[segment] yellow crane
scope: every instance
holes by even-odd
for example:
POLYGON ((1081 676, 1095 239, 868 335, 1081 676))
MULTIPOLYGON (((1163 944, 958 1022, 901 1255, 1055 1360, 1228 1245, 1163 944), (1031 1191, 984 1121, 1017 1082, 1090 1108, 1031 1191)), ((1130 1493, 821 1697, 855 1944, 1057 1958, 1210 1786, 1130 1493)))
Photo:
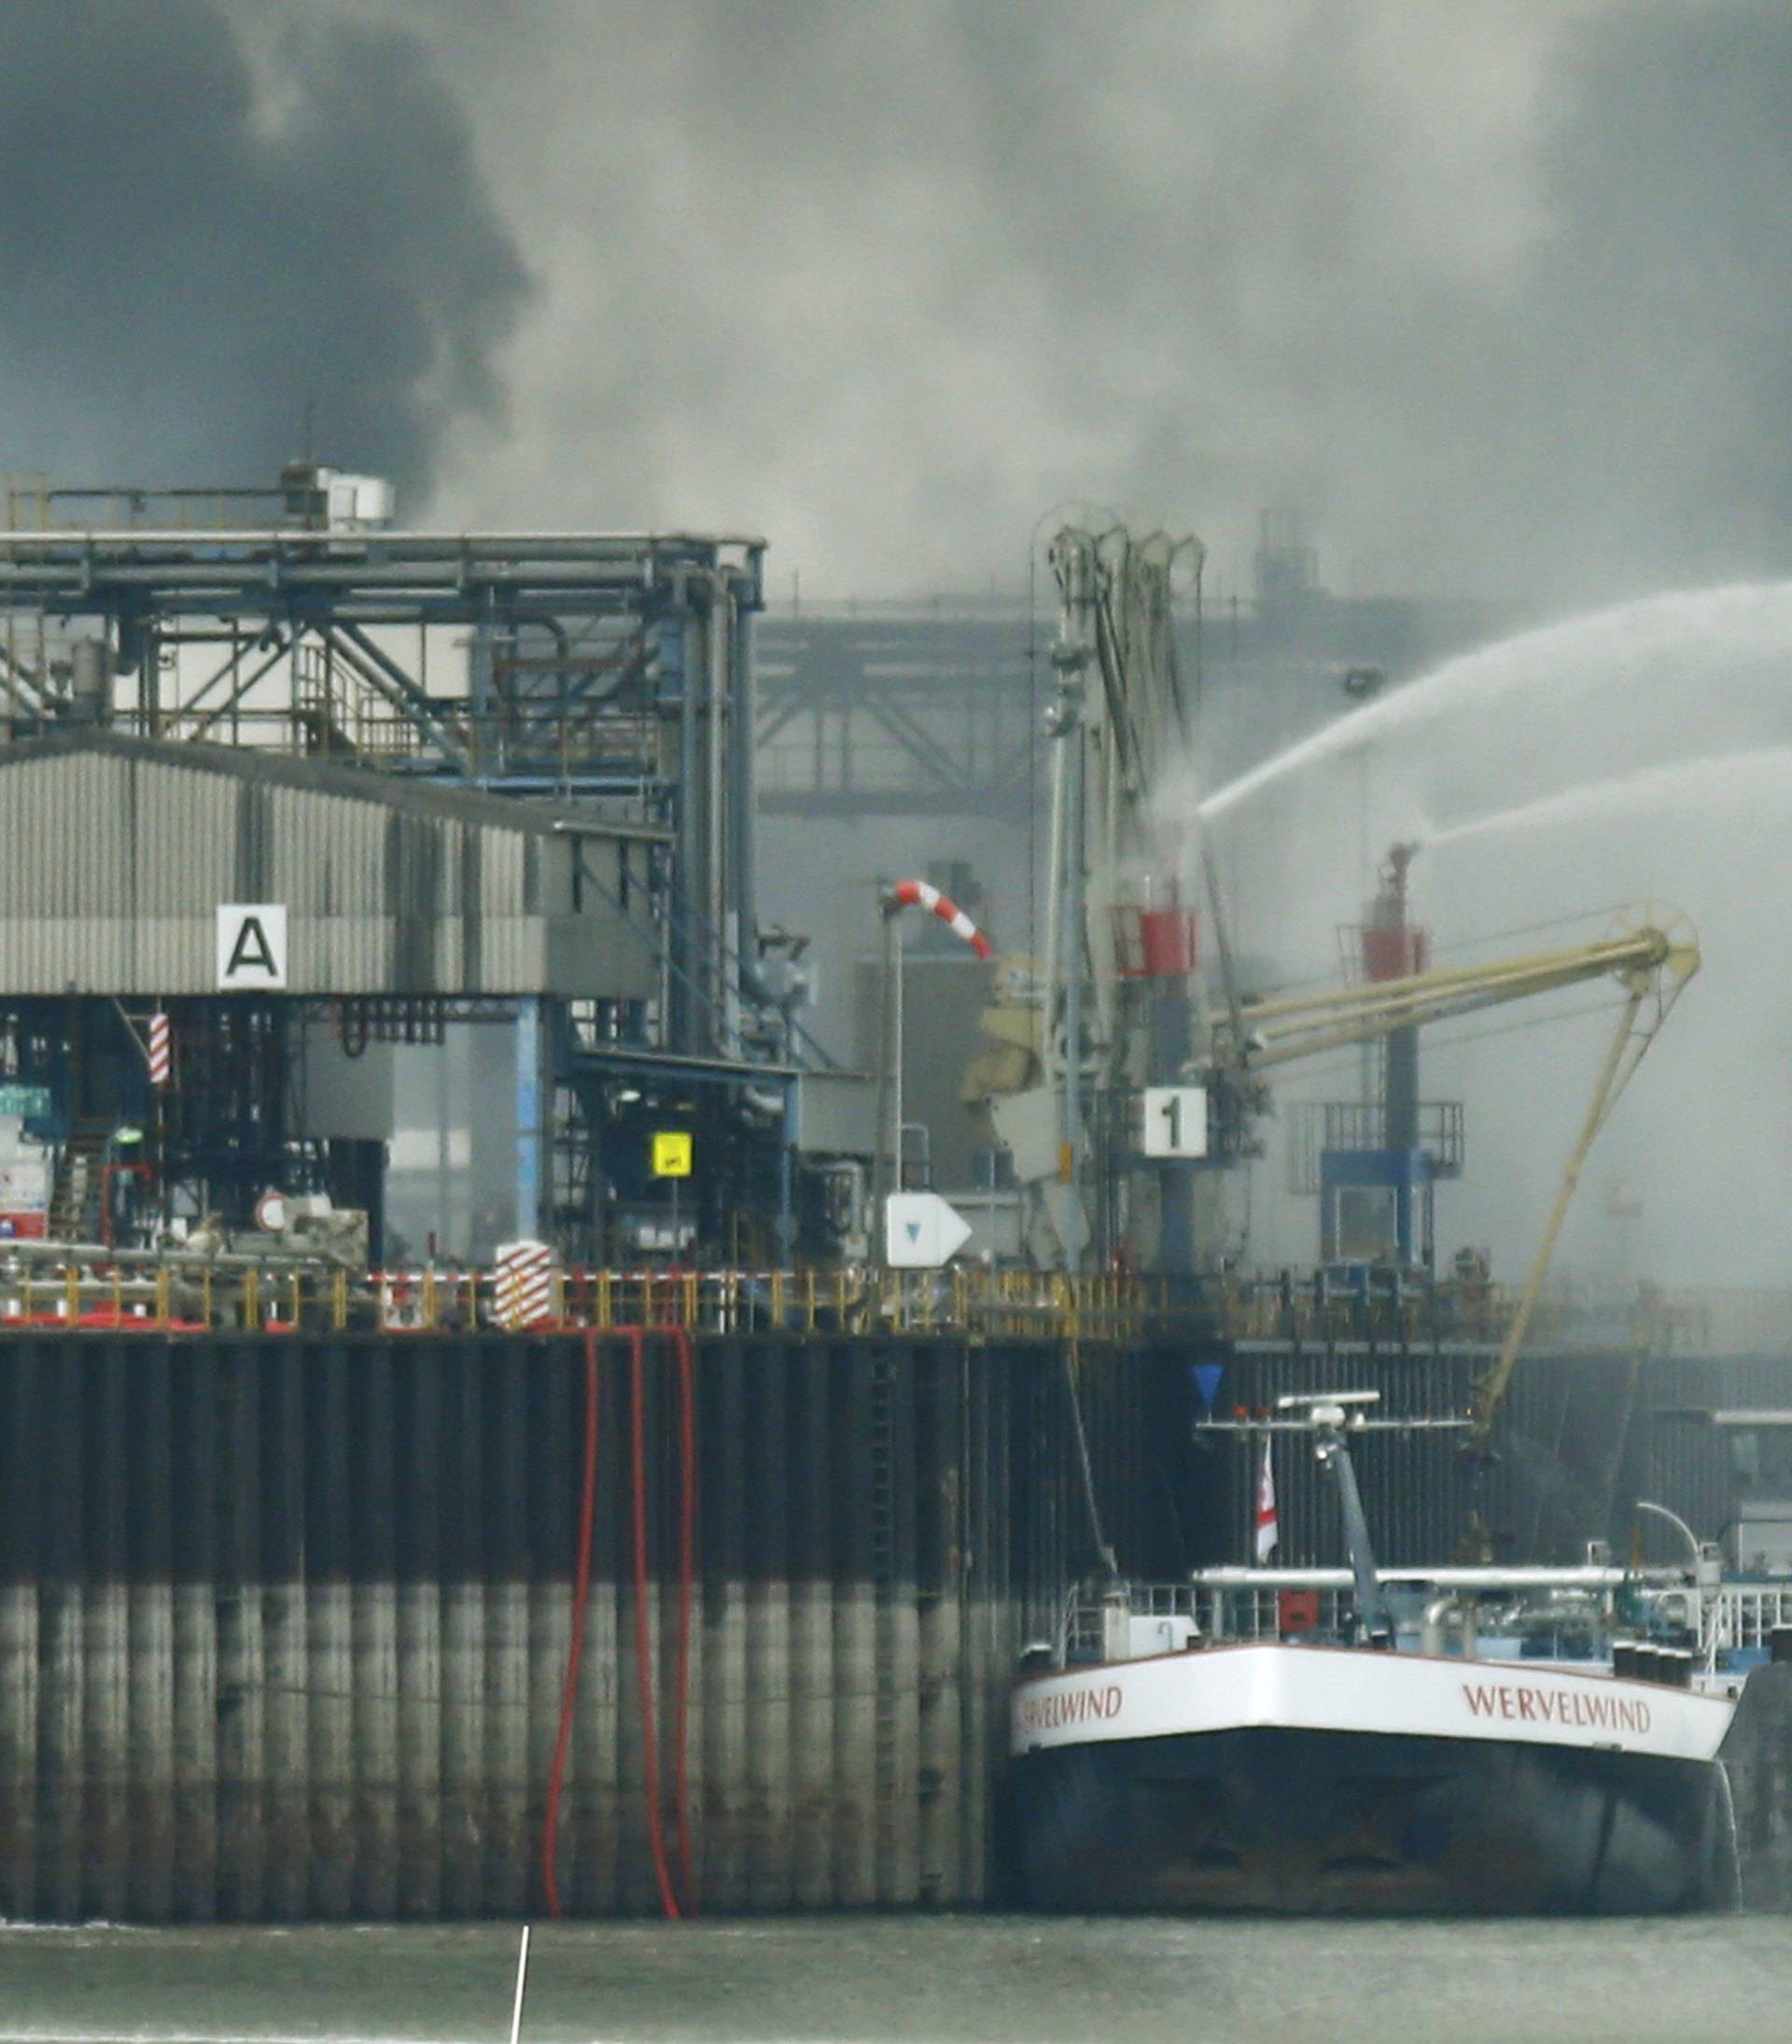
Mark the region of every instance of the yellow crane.
POLYGON ((1476 1386, 1471 1415, 1470 1444, 1484 1446, 1512 1374, 1586 1158, 1621 1094, 1701 960, 1697 941, 1685 917, 1651 906, 1622 917, 1601 941, 1478 965, 1449 968, 1302 995, 1239 1000, 1207 1016, 1212 1080, 1239 1086, 1253 1075, 1304 1057, 1602 978, 1616 978, 1626 996, 1589 1103, 1507 1333, 1496 1359, 1476 1386))

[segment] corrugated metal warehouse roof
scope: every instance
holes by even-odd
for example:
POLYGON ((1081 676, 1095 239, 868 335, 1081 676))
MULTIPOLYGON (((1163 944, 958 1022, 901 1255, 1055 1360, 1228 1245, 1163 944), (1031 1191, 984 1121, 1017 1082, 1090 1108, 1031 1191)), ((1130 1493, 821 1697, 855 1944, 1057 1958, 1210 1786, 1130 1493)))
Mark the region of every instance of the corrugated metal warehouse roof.
POLYGON ((424 996, 435 994, 641 998, 655 992, 659 977, 644 921, 649 833, 594 822, 591 814, 238 749, 148 741, 94 729, 0 747, 0 995, 81 992, 171 997, 218 992, 217 909, 226 904, 283 905, 287 918, 287 992, 301 994, 424 996), (634 893, 643 922, 618 913, 634 893))

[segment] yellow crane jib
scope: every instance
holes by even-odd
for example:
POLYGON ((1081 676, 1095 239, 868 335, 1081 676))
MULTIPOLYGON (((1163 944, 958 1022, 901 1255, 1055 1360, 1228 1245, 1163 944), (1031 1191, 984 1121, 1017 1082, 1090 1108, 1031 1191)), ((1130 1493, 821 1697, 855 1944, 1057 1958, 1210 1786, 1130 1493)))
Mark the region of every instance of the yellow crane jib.
POLYGON ((1484 1447, 1520 1350, 1575 1187, 1592 1144, 1685 986, 1700 967, 1700 951, 1690 923, 1680 913, 1651 904, 1619 916, 1600 941, 1506 959, 1300 994, 1244 1001, 1206 1016, 1211 1047, 1209 1084, 1237 1085, 1252 1075, 1308 1057, 1604 977, 1617 978, 1626 996, 1585 1117, 1499 1355, 1474 1389, 1470 1445, 1484 1447))
POLYGON ((1649 908, 1621 918, 1599 942, 1475 965, 1433 970, 1407 977, 1338 987, 1313 993, 1243 1000, 1236 1022, 1225 1008, 1208 1015, 1214 1066, 1225 1070, 1262 1071, 1408 1028, 1427 1025, 1606 976, 1642 985, 1644 1001, 1655 997, 1660 1016, 1699 965, 1699 951, 1687 922, 1676 913, 1649 908))
POLYGON ((1628 993, 1585 1117, 1507 1333, 1493 1365, 1477 1384, 1471 1407, 1470 1448, 1484 1450, 1500 1404, 1507 1389, 1566 1214, 1592 1144, 1685 986, 1698 971, 1701 960, 1696 938, 1684 916, 1646 920, 1635 933, 1662 941, 1667 947, 1650 963, 1638 962, 1616 969, 1628 993))

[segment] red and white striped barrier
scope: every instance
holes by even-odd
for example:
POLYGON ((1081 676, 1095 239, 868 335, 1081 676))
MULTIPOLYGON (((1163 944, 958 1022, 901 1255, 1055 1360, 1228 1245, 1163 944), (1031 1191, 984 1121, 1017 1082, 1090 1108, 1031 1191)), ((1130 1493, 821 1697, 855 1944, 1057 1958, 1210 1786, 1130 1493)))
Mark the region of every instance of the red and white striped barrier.
POLYGON ((147 1052, 149 1081, 157 1088, 168 1086, 172 1078, 172 1035, 170 1018, 165 1013, 158 1011, 148 1018, 147 1052))
POLYGON ((548 1244, 529 1239, 498 1245, 496 1253, 494 1309, 500 1323, 513 1331, 551 1324, 553 1318, 553 1253, 548 1244))
POLYGON ((889 889, 889 901, 898 905, 918 905, 929 910, 950 928, 956 935, 965 942, 979 959, 988 959, 992 954, 992 946, 964 911, 931 884, 921 880, 902 880, 889 889))

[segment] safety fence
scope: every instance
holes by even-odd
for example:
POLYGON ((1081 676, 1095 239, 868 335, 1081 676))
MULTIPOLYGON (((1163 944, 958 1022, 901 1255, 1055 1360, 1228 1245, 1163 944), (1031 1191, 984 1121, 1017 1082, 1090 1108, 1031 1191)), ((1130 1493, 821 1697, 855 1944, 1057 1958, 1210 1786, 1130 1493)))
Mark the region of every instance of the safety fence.
POLYGON ((645 1326, 709 1334, 954 1332, 1013 1338, 1130 1339, 1180 1320, 1193 1331, 1194 1314, 1174 1314, 1159 1281, 974 1268, 938 1272, 886 1271, 860 1266, 791 1270, 553 1269, 538 1299, 520 1310, 518 1290, 504 1269, 430 1268, 365 1273, 312 1266, 225 1267, 171 1260, 150 1266, 41 1259, 0 1272, 0 1327, 174 1332, 441 1332, 481 1328, 542 1332, 645 1326))
POLYGON ((1504 1335, 1516 1302, 1516 1289, 1484 1281, 1430 1282, 1420 1275, 1368 1266, 1266 1274, 1225 1274, 1207 1281, 1205 1288, 1211 1309, 1228 1339, 1321 1345, 1355 1340, 1407 1346, 1445 1340, 1493 1344, 1504 1335))
MULTIPOLYGON (((1418 1348, 1450 1343, 1494 1346, 1505 1337, 1519 1297, 1519 1287, 1476 1277, 1432 1281, 1421 1275, 1378 1267, 1329 1267, 1299 1273, 1226 1274, 1204 1281, 1209 1308, 1227 1339, 1296 1345, 1365 1341, 1418 1348)), ((1792 1290, 1663 1286, 1646 1282, 1602 1288, 1563 1277, 1547 1287, 1529 1326, 1528 1346, 1533 1349, 1628 1354, 1792 1357, 1792 1290)))
MULTIPOLYGON (((1204 1343, 1424 1350, 1492 1347, 1508 1327, 1516 1294, 1488 1282, 1424 1284, 1386 1273, 1207 1278, 1197 1282, 1128 1273, 1082 1276, 973 1265, 936 1271, 888 1270, 861 1264, 791 1269, 553 1267, 525 1290, 505 1268, 426 1267, 366 1272, 315 1261, 196 1258, 13 1243, 0 1268, 0 1327, 217 1332, 538 1330, 659 1326, 704 1334, 948 1332, 993 1337, 1122 1341, 1155 1336, 1204 1343)), ((1665 1292, 1644 1287, 1629 1299, 1586 1300, 1566 1292, 1538 1310, 1528 1345, 1561 1353, 1792 1356, 1792 1293, 1665 1292)))
POLYGON ((791 1269, 553 1268, 542 1275, 533 1309, 519 1312, 513 1277, 504 1268, 429 1267, 366 1273, 315 1264, 57 1257, 42 1253, 0 1275, 0 1324, 189 1331, 427 1330, 667 1326, 697 1332, 967 1332, 994 1337, 1123 1340, 1155 1332, 1205 1339, 1326 1342, 1353 1339, 1405 1347, 1442 1339, 1491 1341, 1502 1331, 1510 1304, 1505 1292, 1481 1286, 1467 1299, 1447 1287, 1348 1287, 1227 1279, 1178 1287, 1166 1278, 1127 1274, 1081 1276, 976 1266, 938 1271, 888 1270, 863 1265, 791 1269))

